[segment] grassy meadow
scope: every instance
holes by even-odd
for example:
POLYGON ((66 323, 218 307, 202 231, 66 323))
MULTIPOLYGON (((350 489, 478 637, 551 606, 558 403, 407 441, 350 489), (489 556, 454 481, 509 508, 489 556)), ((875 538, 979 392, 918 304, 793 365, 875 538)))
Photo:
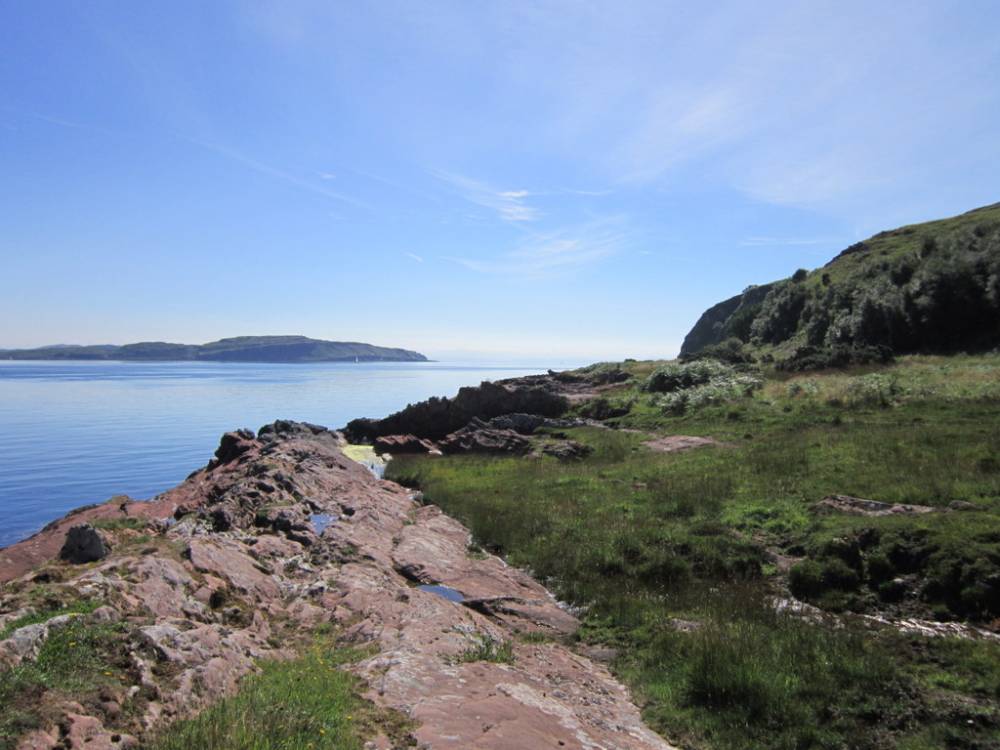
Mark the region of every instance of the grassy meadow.
POLYGON ((986 623, 1000 617, 1000 356, 908 357, 889 367, 794 375, 754 371, 710 372, 697 384, 663 363, 624 362, 632 378, 604 394, 610 405, 629 412, 608 422, 625 429, 578 428, 564 432, 594 449, 584 462, 560 462, 553 458, 407 457, 390 462, 389 477, 422 489, 426 499, 466 522, 479 545, 529 569, 584 613, 580 637, 617 648, 616 670, 634 689, 652 725, 676 743, 695 748, 1000 748, 1000 643, 908 635, 861 620, 861 614, 986 623), (830 493, 945 508, 957 501, 961 510, 879 518, 817 513, 811 506, 830 493), (642 444, 652 436, 675 434, 713 437, 719 444, 679 453, 656 453, 642 444), (827 614, 811 619, 775 610, 774 597, 787 597, 789 589, 827 614))

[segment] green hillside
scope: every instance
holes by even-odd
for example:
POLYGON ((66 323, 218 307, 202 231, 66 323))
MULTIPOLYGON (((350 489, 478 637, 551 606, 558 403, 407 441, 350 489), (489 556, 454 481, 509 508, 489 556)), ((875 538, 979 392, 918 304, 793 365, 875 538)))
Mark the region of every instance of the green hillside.
POLYGON ((773 358, 790 370, 886 359, 897 353, 984 351, 1000 346, 1000 202, 955 217, 883 232, 847 248, 823 267, 809 272, 801 269, 789 278, 752 288, 705 311, 685 340, 681 352, 684 357, 707 351, 729 357, 753 354, 773 358))

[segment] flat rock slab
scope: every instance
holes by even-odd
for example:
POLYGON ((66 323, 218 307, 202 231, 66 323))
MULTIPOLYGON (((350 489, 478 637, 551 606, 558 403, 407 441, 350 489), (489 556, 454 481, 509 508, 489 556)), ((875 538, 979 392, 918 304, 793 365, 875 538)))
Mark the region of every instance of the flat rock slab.
POLYGON ((841 513, 851 515, 874 517, 897 515, 917 515, 935 512, 941 510, 935 507, 909 504, 895 504, 842 495, 829 495, 818 502, 812 507, 816 511, 822 513, 841 513))
POLYGON ((693 436, 674 435, 661 437, 644 442, 643 445, 657 452, 670 453, 683 451, 706 446, 719 444, 716 440, 709 438, 693 436))

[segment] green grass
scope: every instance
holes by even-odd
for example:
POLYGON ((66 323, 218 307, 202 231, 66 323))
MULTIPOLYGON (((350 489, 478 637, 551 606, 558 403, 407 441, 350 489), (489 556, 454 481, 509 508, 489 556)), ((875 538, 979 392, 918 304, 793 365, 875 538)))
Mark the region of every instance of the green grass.
POLYGON ((475 638, 475 643, 458 655, 455 659, 456 663, 489 662, 510 664, 514 663, 515 659, 512 642, 505 640, 498 640, 488 635, 479 634, 475 638))
POLYGON ((125 530, 123 529, 136 530, 144 529, 149 526, 149 520, 145 519, 130 517, 121 517, 117 518, 101 518, 91 521, 91 526, 97 529, 112 531, 125 530))
POLYGON ((494 457, 401 457, 389 464, 389 477, 421 488, 426 498, 469 525, 476 544, 534 572, 567 601, 588 607, 581 636, 615 645, 621 654, 617 668, 647 704, 646 717, 667 736, 705 748, 922 747, 944 737, 950 747, 998 747, 992 738, 1000 735, 1000 697, 989 691, 1000 679, 995 647, 983 643, 958 647, 945 638, 901 644, 894 635, 812 624, 774 613, 765 600, 785 579, 768 560, 768 551, 808 559, 829 572, 815 601, 829 608, 955 618, 997 616, 986 582, 1000 574, 1000 356, 906 358, 893 368, 804 376, 767 373, 763 388, 723 403, 704 403, 677 415, 639 387, 660 363, 624 363, 634 377, 609 396, 633 407, 617 424, 663 434, 710 435, 722 444, 679 454, 657 454, 643 447, 643 434, 587 428, 567 431, 595 450, 584 462, 494 457), (828 494, 848 494, 878 500, 944 507, 956 499, 972 503, 978 510, 889 519, 816 515, 810 506, 828 494), (889 574, 913 576, 919 593, 903 602, 887 602, 879 588, 889 574), (674 617, 702 623, 694 632, 680 631, 669 624, 674 617), (959 707, 972 700, 980 708, 971 723, 959 707))
POLYGON ((125 637, 124 626, 116 624, 91 624, 79 619, 51 631, 35 660, 25 662, 0 674, 0 748, 6 750, 14 747, 18 737, 28 730, 41 726, 53 717, 48 715, 46 707, 55 703, 58 695, 85 703, 104 685, 118 685, 128 666, 128 659, 120 647, 125 637))
POLYGON ((25 615, 10 622, 0 630, 0 640, 4 640, 20 628, 30 625, 45 622, 57 616, 69 614, 86 614, 92 612, 100 606, 100 602, 94 600, 84 599, 64 604, 53 605, 48 603, 34 612, 25 615))
MULTIPOLYGON (((385 728, 385 717, 360 696, 360 681, 342 668, 358 656, 355 652, 334 648, 324 639, 300 657, 285 661, 266 661, 260 665, 260 672, 244 679, 237 693, 216 703, 195 718, 174 723, 149 745, 150 750, 189 750, 193 748, 210 748, 214 750, 360 750, 376 724, 385 728)), ((403 725, 396 719, 398 729, 403 725)))
MULTIPOLYGON (((365 685, 342 667, 365 655, 362 651, 338 648, 325 630, 317 629, 314 644, 292 660, 261 662, 259 672, 243 679, 236 694, 218 701, 194 718, 173 723, 142 746, 156 750, 207 748, 214 750, 361 750, 365 741, 380 730, 401 748, 408 743, 409 722, 394 712, 378 708, 360 696, 365 685)), ((51 631, 36 657, 0 674, 0 750, 12 750, 25 731, 50 725, 60 717, 59 705, 67 699, 95 707, 105 689, 117 694, 134 680, 130 667, 127 624, 90 624, 81 618, 51 631)), ((123 719, 126 723, 137 707, 125 701, 123 719)))

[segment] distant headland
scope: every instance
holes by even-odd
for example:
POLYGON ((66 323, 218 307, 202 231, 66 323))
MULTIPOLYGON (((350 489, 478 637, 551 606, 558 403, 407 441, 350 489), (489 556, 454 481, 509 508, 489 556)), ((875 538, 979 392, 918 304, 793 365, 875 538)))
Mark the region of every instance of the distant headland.
POLYGON ((142 342, 124 345, 58 345, 27 349, 0 350, 0 360, 97 360, 242 362, 271 363, 347 362, 390 362, 427 361, 427 357, 417 352, 400 348, 387 348, 359 342, 339 342, 314 339, 303 336, 244 336, 222 339, 201 345, 195 345, 161 342, 142 342))

